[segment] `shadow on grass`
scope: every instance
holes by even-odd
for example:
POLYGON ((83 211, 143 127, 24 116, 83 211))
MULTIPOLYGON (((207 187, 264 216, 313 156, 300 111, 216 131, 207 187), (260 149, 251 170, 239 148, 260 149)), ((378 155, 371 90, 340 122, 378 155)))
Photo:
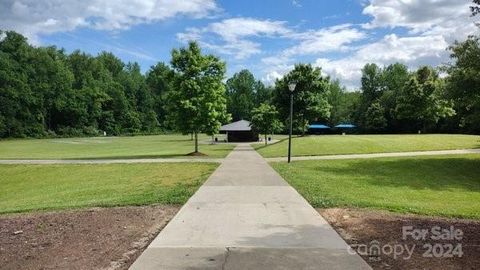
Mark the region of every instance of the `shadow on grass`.
MULTIPOLYGON (((274 143, 266 144, 268 145, 263 144, 260 146, 255 148, 255 150, 258 150, 281 143, 281 142, 288 141, 288 137, 286 138, 281 139, 274 143)), ((301 136, 292 136, 292 138, 296 138, 301 136)))
POLYGON ((371 185, 390 187, 407 187, 416 190, 423 190, 425 189, 438 191, 452 189, 460 189, 468 191, 480 192, 480 159, 454 158, 415 158, 388 160, 360 160, 345 162, 344 166, 338 167, 316 166, 313 170, 334 175, 334 176, 359 178, 371 185))

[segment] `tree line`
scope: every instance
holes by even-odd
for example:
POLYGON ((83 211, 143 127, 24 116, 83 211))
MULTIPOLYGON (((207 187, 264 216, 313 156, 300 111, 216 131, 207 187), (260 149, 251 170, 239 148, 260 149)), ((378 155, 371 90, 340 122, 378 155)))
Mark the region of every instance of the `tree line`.
POLYGON ((215 134, 221 125, 233 120, 253 120, 255 128, 261 132, 283 132, 287 126, 289 113, 289 95, 288 84, 294 81, 297 85, 294 94, 294 129, 296 133, 305 133, 311 123, 322 123, 332 125, 343 123, 352 123, 358 125, 361 132, 390 133, 413 132, 457 132, 480 133, 480 46, 478 37, 473 36, 462 42, 455 42, 449 49, 451 53, 451 63, 436 69, 426 66, 411 71, 400 62, 380 68, 377 64, 366 64, 362 70, 361 87, 355 91, 348 90, 337 81, 323 74, 321 68, 306 64, 298 64, 288 73, 272 85, 266 86, 248 70, 242 70, 225 81, 225 63, 215 56, 202 53, 198 45, 194 41, 184 48, 173 49, 170 63, 159 63, 153 66, 143 75, 137 63, 125 63, 111 53, 105 52, 93 56, 77 50, 69 54, 55 47, 32 47, 21 34, 9 31, 0 33, 0 137, 82 136, 103 134, 114 135, 178 131, 195 135, 199 133, 215 134), (261 121, 273 124, 261 125, 261 121))
POLYGON ((55 47, 34 47, 28 44, 26 38, 16 32, 2 32, 0 44, 0 137, 31 137, 97 135, 104 131, 111 136, 130 133, 153 132, 159 128, 159 123, 164 120, 163 101, 170 82, 171 70, 168 66, 161 63, 151 68, 146 75, 142 74, 138 63, 125 63, 111 53, 103 52, 95 57, 77 50, 70 54, 55 47))
MULTIPOLYGON (((235 119, 246 118, 253 118, 253 126, 261 133, 284 131, 288 123, 289 111, 289 95, 288 84, 295 81, 297 85, 294 94, 294 104, 293 127, 295 132, 304 134, 311 123, 320 123, 332 126, 343 123, 357 124, 359 132, 372 133, 446 132, 453 133, 480 133, 480 44, 478 36, 469 36, 466 41, 453 43, 449 48, 451 62, 435 69, 429 66, 422 66, 415 70, 409 70, 404 64, 396 63, 381 68, 373 63, 368 63, 362 68, 361 86, 359 90, 349 91, 336 80, 332 80, 327 76, 322 75, 321 68, 306 64, 298 64, 271 87, 266 87, 256 81, 251 73, 246 70, 239 72, 226 82, 229 105, 228 110, 235 119), (263 119, 270 119, 269 124, 265 124, 263 119)), ((480 0, 473 0, 471 8, 472 16, 480 14, 480 0)))
POLYGON ((409 70, 404 64, 396 63, 383 67, 370 63, 362 68, 361 87, 355 91, 350 91, 341 86, 340 82, 322 74, 321 68, 306 64, 296 64, 294 69, 275 82, 274 86, 260 89, 268 94, 261 93, 262 98, 258 98, 254 87, 248 87, 254 81, 253 76, 246 70, 236 74, 227 81, 228 99, 230 104, 241 104, 238 108, 244 110, 239 114, 237 108, 229 106, 229 112, 237 118, 250 119, 250 114, 256 110, 246 110, 246 108, 262 108, 257 103, 265 103, 271 106, 270 110, 275 110, 282 125, 275 124, 270 127, 271 130, 286 132, 289 114, 289 82, 295 82, 293 123, 294 131, 299 134, 305 134, 309 124, 318 123, 334 126, 338 124, 354 124, 358 126, 358 131, 368 133, 404 133, 431 132, 480 133, 480 45, 478 37, 470 37, 464 42, 454 44, 450 47, 452 63, 436 69, 425 65, 415 70, 409 70))

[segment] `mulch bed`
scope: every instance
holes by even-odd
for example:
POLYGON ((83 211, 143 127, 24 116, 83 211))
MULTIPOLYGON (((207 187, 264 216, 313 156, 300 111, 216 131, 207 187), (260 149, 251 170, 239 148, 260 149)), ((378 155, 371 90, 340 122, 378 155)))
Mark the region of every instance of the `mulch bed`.
POLYGON ((45 213, 8 214, 0 216, 0 269, 127 269, 159 232, 178 211, 179 206, 169 206, 156 205, 152 206, 103 208, 45 213))
POLYGON ((480 269, 480 221, 459 219, 435 218, 423 216, 399 214, 383 211, 331 208, 333 209, 317 209, 320 213, 346 241, 354 249, 375 269, 480 269), (445 238, 439 239, 434 238, 440 235, 445 238), (407 248, 412 252, 410 257, 407 248), (462 234, 455 230, 461 230, 462 234), (416 232, 413 236, 410 232, 416 232), (402 239, 405 234, 406 239, 402 239), (374 248, 379 246, 381 249, 374 248), (397 255, 394 254, 397 249, 397 255))

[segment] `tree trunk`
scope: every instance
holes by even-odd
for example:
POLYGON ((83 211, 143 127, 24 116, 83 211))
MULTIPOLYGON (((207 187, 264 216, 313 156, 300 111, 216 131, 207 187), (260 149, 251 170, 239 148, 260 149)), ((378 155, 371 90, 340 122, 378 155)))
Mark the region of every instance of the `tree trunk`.
POLYGON ((265 145, 267 145, 267 134, 266 132, 264 136, 265 140, 265 145))
POLYGON ((47 120, 47 130, 53 130, 51 122, 52 122, 51 120, 52 116, 51 118, 51 113, 50 111, 46 112, 48 113, 47 120))
POLYGON ((195 142, 195 153, 198 153, 198 133, 196 132, 194 132, 195 142))
POLYGON ((306 131, 305 130, 305 118, 302 116, 301 122, 302 121, 301 123, 302 127, 302 136, 305 136, 306 131))

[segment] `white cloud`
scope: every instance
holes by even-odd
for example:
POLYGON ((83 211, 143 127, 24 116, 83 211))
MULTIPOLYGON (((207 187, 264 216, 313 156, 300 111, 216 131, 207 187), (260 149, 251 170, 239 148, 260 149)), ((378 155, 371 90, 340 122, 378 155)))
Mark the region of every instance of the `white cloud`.
MULTIPOLYGON (((387 65, 394 62, 401 62, 413 68, 426 64, 436 66, 448 60, 446 47, 456 39, 462 40, 468 35, 478 32, 469 13, 470 0, 365 0, 363 14, 372 19, 362 26, 345 24, 316 29, 302 30, 284 21, 243 17, 224 19, 212 22, 204 27, 188 28, 182 33, 176 34, 179 41, 197 40, 203 46, 228 57, 235 65, 244 64, 261 71, 262 80, 272 82, 290 70, 295 62, 313 60, 315 64, 322 67, 325 73, 340 79, 350 87, 359 87, 362 66, 371 62, 381 65, 387 65), (267 38, 274 50, 266 52, 264 46, 267 38), (386 30, 391 30, 389 34, 377 37, 386 30), (259 59, 250 59, 255 55, 259 59)), ((159 21, 179 16, 187 16, 197 18, 208 17, 220 9, 214 0, 83 0, 79 1, 59 0, 0 0, 0 29, 15 30, 27 36, 36 44, 39 35, 71 31, 81 27, 110 31, 120 31, 139 24, 159 21)), ((148 53, 135 51, 129 48, 119 47, 114 50, 145 59, 153 59, 148 53)), ((292 6, 301 5, 301 1, 292 0, 292 6)))
POLYGON ((224 20, 210 24, 203 28, 189 28, 185 32, 177 34, 177 38, 181 41, 185 42, 191 40, 195 40, 199 42, 204 46, 223 54, 232 55, 237 59, 244 59, 261 52, 261 44, 247 39, 253 37, 277 37, 289 34, 292 31, 288 29, 283 21, 259 20, 258 19, 238 17, 224 20), (221 43, 209 41, 208 38, 215 40, 220 37, 221 43))
POLYGON ((7 0, 0 2, 0 28, 17 31, 31 38, 33 42, 37 41, 38 35, 59 32, 70 31, 80 27, 88 27, 103 30, 123 30, 138 24, 163 20, 181 15, 196 17, 204 17, 218 9, 214 0, 137 0, 133 1, 127 0, 104 1, 98 0, 67 1, 63 0, 7 0))
POLYGON ((356 41, 362 40, 366 37, 366 33, 355 28, 354 28, 349 24, 343 24, 317 30, 312 30, 291 36, 300 40, 300 44, 296 45, 284 51, 283 53, 288 56, 312 54, 317 54, 332 51, 340 51, 349 49, 348 45, 356 41))
POLYGON ((273 71, 267 74, 261 79, 265 84, 269 85, 273 85, 276 80, 281 78, 283 77, 285 73, 283 72, 281 73, 277 71, 273 71))
POLYGON ((244 18, 240 17, 228 19, 218 22, 212 23, 205 27, 201 28, 187 28, 185 32, 178 33, 177 37, 180 41, 185 42, 191 40, 195 40, 199 42, 204 46, 217 52, 228 55, 232 55, 237 59, 244 59, 262 52, 261 45, 258 41, 252 41, 251 38, 256 37, 266 37, 274 39, 281 39, 299 42, 298 45, 293 46, 285 50, 280 54, 271 58, 267 57, 262 59, 263 62, 272 62, 279 61, 279 58, 284 61, 289 57, 297 55, 307 55, 316 54, 324 52, 345 50, 349 49, 347 45, 365 38, 366 34, 362 31, 353 27, 349 24, 344 24, 317 30, 309 30, 301 32, 289 28, 284 21, 261 20, 252 18, 244 18))
MULTIPOLYGON (((385 66, 397 62, 403 63, 413 70, 423 65, 429 65, 436 66, 440 64, 449 57, 446 48, 448 44, 444 37, 439 35, 435 36, 426 36, 400 37, 395 34, 391 34, 378 41, 361 46, 355 52, 348 56, 336 59, 331 59, 324 57, 318 57, 312 65, 321 67, 324 74, 339 80, 350 89, 354 89, 359 87, 361 75, 361 70, 366 63, 375 63, 381 66, 385 66)), ((264 71, 266 75, 262 78, 266 83, 270 83, 281 77, 294 67, 290 59, 279 57, 270 57, 263 60, 266 67, 264 71)))
POLYGON ((471 5, 471 1, 463 0, 371 0, 369 4, 363 9, 363 14, 372 16, 373 20, 364 26, 368 28, 385 27, 395 28, 396 27, 403 27, 409 29, 412 34, 420 34, 431 33, 447 35, 453 38, 463 38, 476 29, 470 16, 469 5, 471 5))
POLYGON ((298 8, 302 7, 302 3, 301 5, 300 0, 292 0, 292 4, 293 6, 298 8))
POLYGON ((321 67, 326 74, 339 79, 349 87, 355 88, 359 86, 361 75, 361 69, 367 63, 375 63, 381 66, 399 62, 405 64, 411 68, 416 68, 422 65, 431 65, 436 66, 449 56, 445 48, 449 45, 443 36, 427 36, 405 37, 399 37, 394 34, 386 35, 382 40, 368 44, 362 47, 351 56, 334 60, 323 58, 319 58, 315 61, 315 65, 321 67))
POLYGON ((291 31, 285 26, 285 22, 283 21, 259 20, 251 18, 239 18, 233 18, 224 20, 220 22, 213 23, 209 25, 208 30, 219 35, 224 39, 233 41, 243 37, 250 36, 260 36, 262 35, 267 36, 280 35, 285 34, 291 31))
MULTIPOLYGON (((350 88, 359 88, 362 67, 367 63, 375 63, 381 66, 397 62, 405 63, 411 70, 423 65, 438 66, 448 61, 448 53, 445 49, 455 40, 464 40, 467 36, 478 32, 469 13, 470 1, 462 0, 370 0, 365 6, 363 14, 373 17, 371 21, 363 25, 365 31, 372 33, 376 28, 406 29, 409 34, 388 34, 378 40, 352 48, 349 43, 361 40, 365 33, 347 26, 343 30, 337 29, 337 34, 332 37, 327 34, 325 38, 320 37, 318 41, 313 34, 310 40, 303 41, 289 50, 298 54, 307 53, 320 55, 315 62, 316 66, 322 67, 324 73, 339 79, 350 88), (328 52, 328 48, 353 50, 351 54, 339 58, 322 55, 322 48, 328 52)), ((287 58, 284 51, 281 56, 264 58, 262 62, 266 63, 265 74, 271 74, 277 70, 274 64, 283 63, 277 68, 284 73, 284 64, 296 60, 293 56, 287 58)), ((335 33, 335 31, 319 30, 325 33, 335 33)))
POLYGON ((299 42, 298 44, 288 48, 275 55, 262 58, 261 60, 265 67, 264 70, 265 75, 262 79, 265 83, 270 84, 293 68, 293 64, 298 56, 310 55, 317 56, 329 52, 335 52, 353 50, 352 43, 365 39, 368 35, 363 31, 359 30, 348 24, 343 24, 317 30, 310 30, 298 33, 290 33, 288 37, 299 42))

